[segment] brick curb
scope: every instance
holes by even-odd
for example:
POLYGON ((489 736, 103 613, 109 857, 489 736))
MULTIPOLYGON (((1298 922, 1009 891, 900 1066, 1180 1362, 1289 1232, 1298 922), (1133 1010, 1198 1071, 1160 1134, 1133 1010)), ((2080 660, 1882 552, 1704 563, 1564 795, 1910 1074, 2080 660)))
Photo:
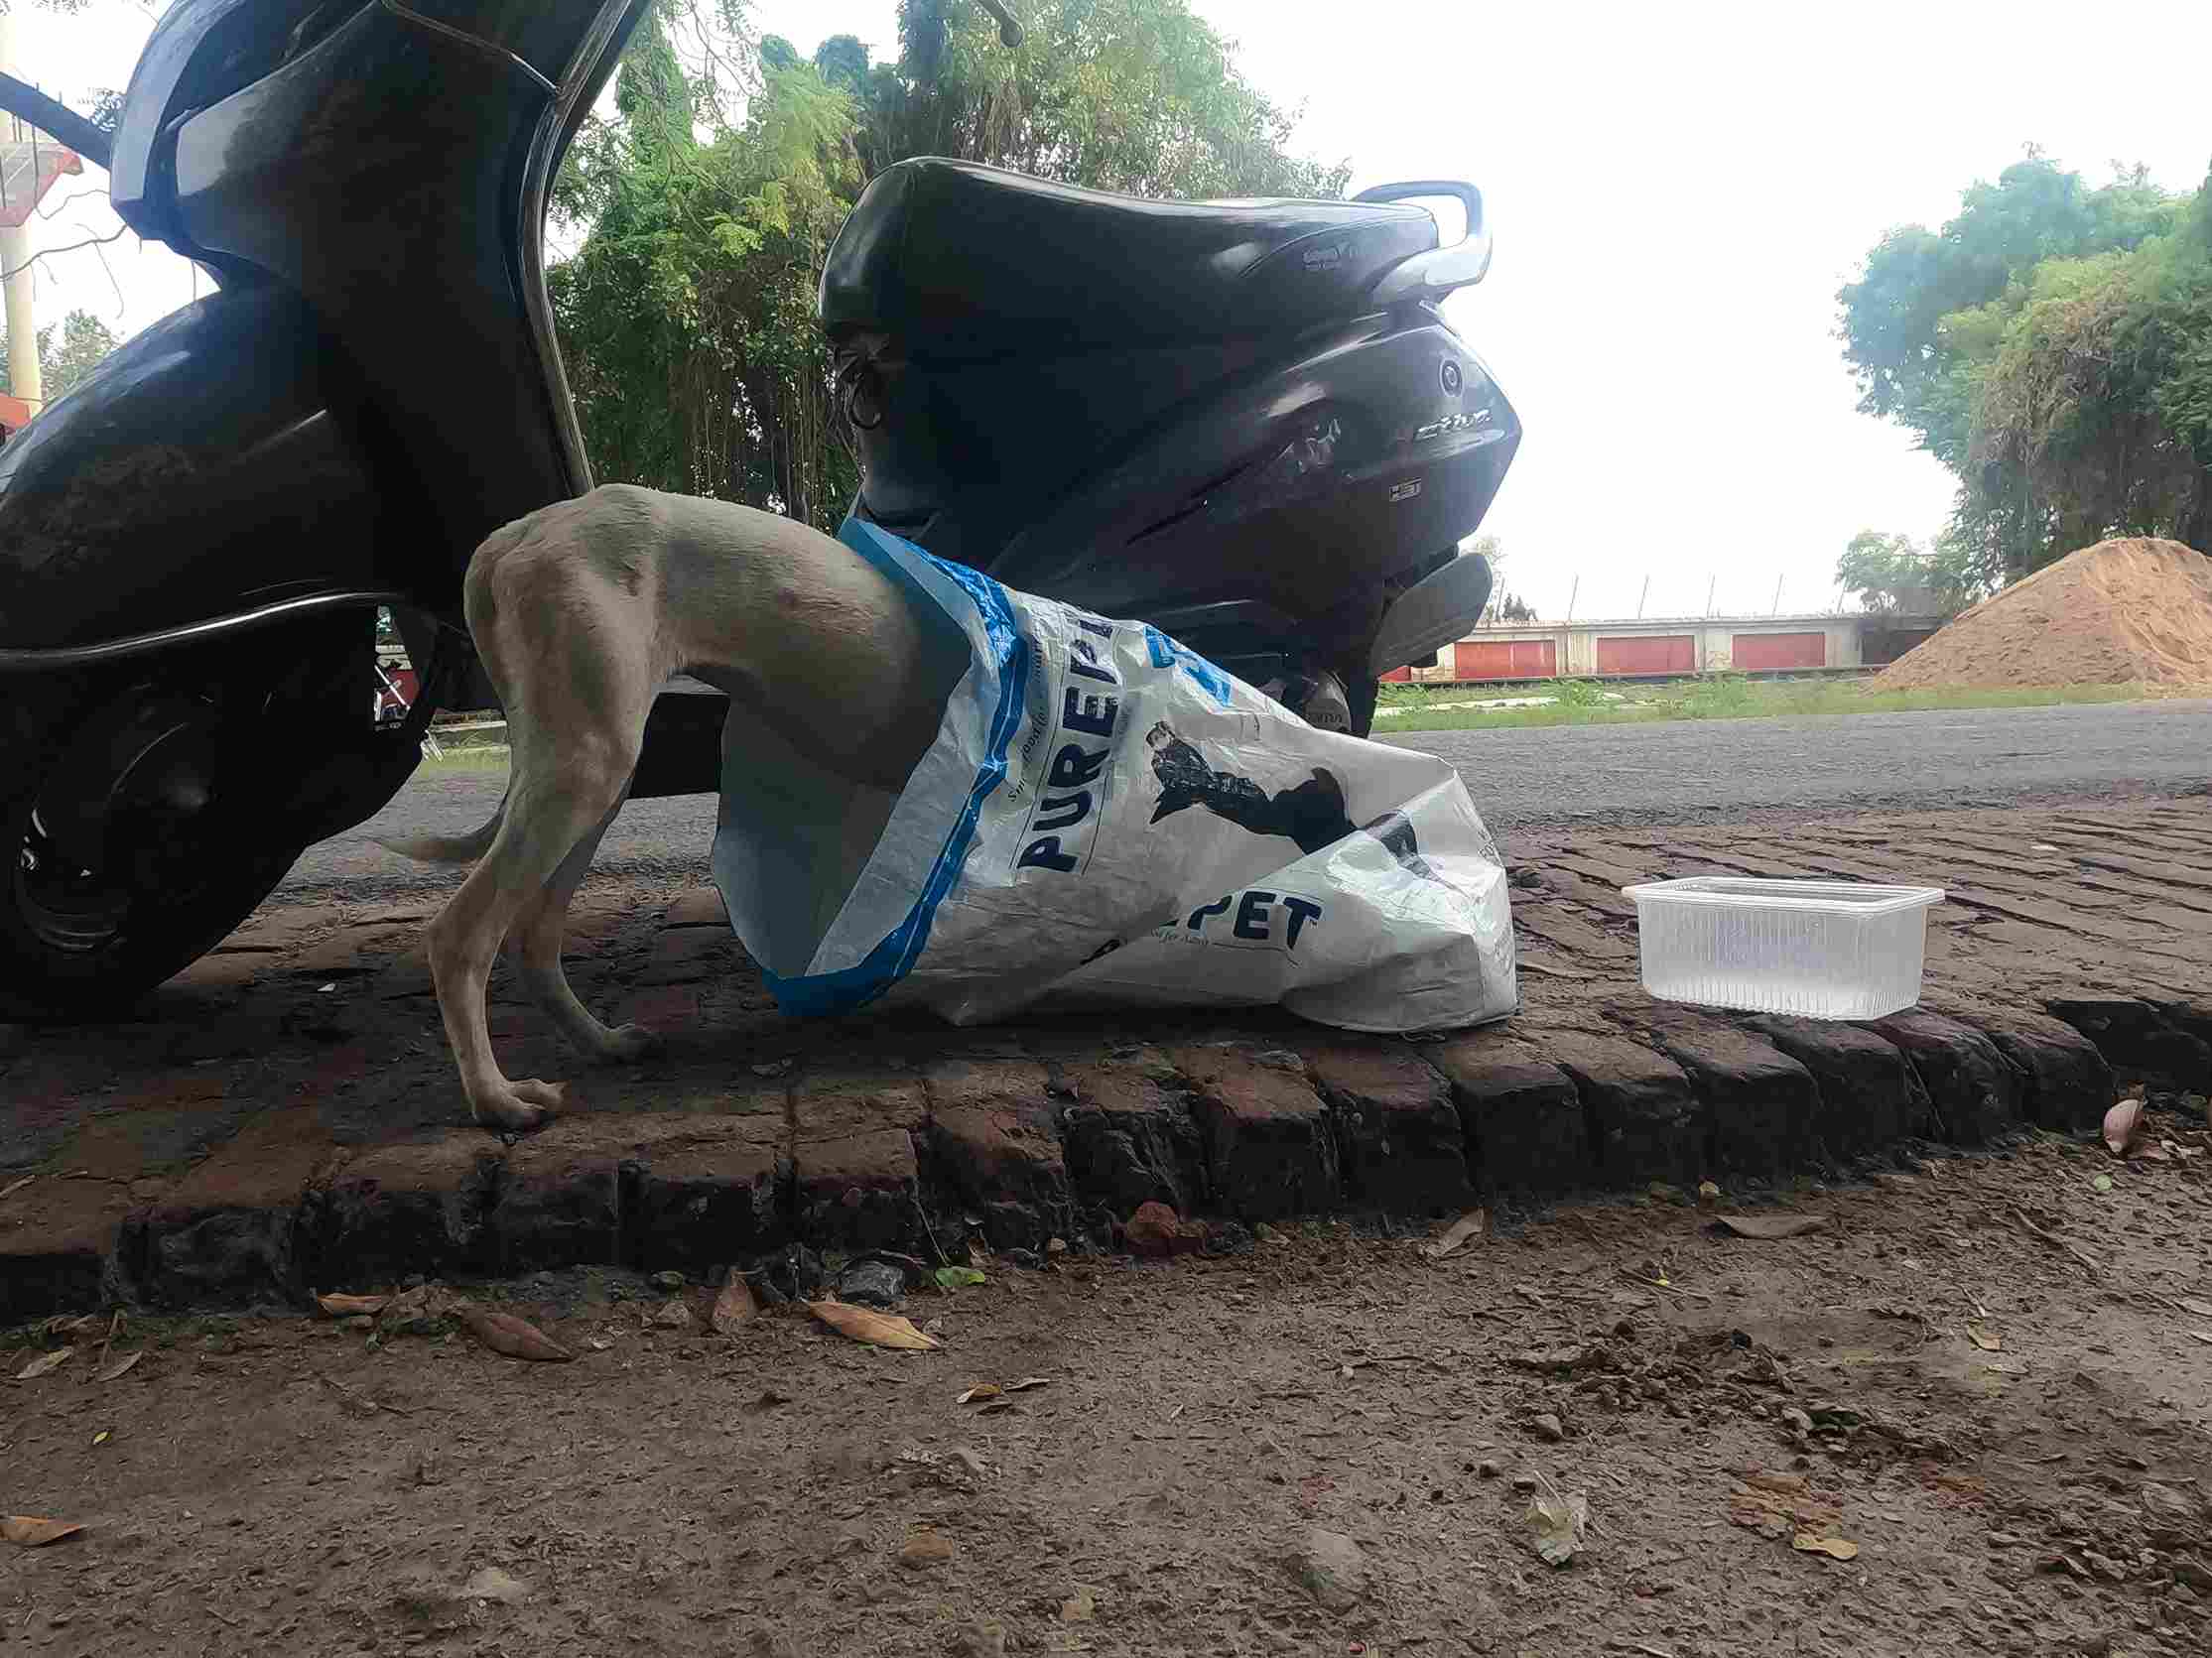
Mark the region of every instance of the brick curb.
POLYGON ((1243 1223, 1336 1212, 1434 1217, 1483 1201, 1714 1179, 1733 1195, 1809 1171, 1834 1172, 1920 1140, 1983 1147, 2021 1130, 2092 1131, 2123 1082, 2202 1088, 2203 1011, 2119 997, 2053 996, 2042 1011, 1924 1009, 1866 1025, 1734 1016, 1629 1000, 1561 1028, 1498 1027, 1435 1042, 1361 1040, 1318 1029, 1123 1046, 1062 1062, 996 1039, 988 1053, 908 1070, 809 1071, 688 1110, 581 1112, 511 1146, 475 1128, 428 1129, 348 1149, 319 1133, 312 1103, 260 1107, 213 1153, 174 1182, 43 1176, 13 1194, 0 1215, 0 1323, 115 1300, 171 1308, 302 1300, 308 1292, 429 1275, 507 1275, 586 1263, 701 1272, 804 1243, 817 1248, 933 1250, 979 1234, 994 1250, 1040 1250, 1055 1236, 1119 1247, 1119 1225, 1144 1202, 1243 1223))

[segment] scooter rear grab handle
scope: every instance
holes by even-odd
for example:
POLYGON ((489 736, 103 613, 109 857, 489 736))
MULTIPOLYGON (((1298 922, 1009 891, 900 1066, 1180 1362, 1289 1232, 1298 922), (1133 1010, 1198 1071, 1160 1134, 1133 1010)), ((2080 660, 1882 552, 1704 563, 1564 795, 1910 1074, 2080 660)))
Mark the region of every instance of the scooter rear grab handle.
POLYGON ((1458 242, 1410 258, 1381 276, 1372 291, 1373 300, 1384 307, 1438 298, 1483 280, 1492 262, 1493 243, 1480 191, 1465 181, 1424 180, 1387 184, 1360 191, 1354 200, 1379 203, 1449 196, 1460 201, 1465 209, 1465 233, 1458 242))

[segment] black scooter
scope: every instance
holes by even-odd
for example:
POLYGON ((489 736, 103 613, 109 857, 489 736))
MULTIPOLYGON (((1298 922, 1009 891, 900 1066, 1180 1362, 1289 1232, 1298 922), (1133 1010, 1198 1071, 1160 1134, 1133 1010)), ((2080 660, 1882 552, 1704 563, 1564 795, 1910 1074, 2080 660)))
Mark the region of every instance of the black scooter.
MULTIPOLYGON (((649 0, 177 0, 135 68, 113 139, 21 82, 0 76, 0 103, 108 170, 112 202, 129 227, 198 262, 219 290, 139 333, 0 449, 0 1018, 111 1013, 217 943, 269 893, 304 847, 374 815, 412 773, 433 711, 489 700, 458 615, 465 561, 490 529, 592 483, 554 338, 541 259, 548 184, 649 0), (376 608, 389 607, 423 680, 405 722, 373 720, 376 608)), ((1488 508, 1519 438, 1513 411, 1433 306, 1488 267, 1480 197, 1462 183, 1391 186, 1353 202, 1159 203, 1116 197, 939 160, 892 167, 868 188, 828 258, 820 305, 865 474, 855 513, 1020 587, 1157 624, 1324 723, 1366 731, 1377 675, 1460 635, 1488 600, 1488 567, 1454 553, 1488 508), (1449 247, 1416 196, 1461 198, 1469 232, 1449 247)), ((682 688, 654 707, 633 797, 716 791, 724 701, 682 688)))

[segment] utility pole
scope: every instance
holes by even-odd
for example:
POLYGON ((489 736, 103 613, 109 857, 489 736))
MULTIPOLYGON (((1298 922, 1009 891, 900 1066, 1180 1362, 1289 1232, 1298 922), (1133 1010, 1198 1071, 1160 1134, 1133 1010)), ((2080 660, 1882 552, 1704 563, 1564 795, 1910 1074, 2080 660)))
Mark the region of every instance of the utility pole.
POLYGON ((1649 573, 1647 573, 1643 581, 1636 612, 1636 619, 1640 620, 1643 616, 1650 578, 1649 573))
POLYGON ((1709 582, 1708 602, 1704 613, 1709 619, 1713 613, 1714 598, 1717 587, 1717 573, 1710 577, 1709 582))
POLYGON ((1782 589, 1783 576, 1778 574, 1774 596, 1770 611, 1770 617, 1778 613, 1778 607, 1782 589))
POLYGON ((1577 595, 1579 594, 1579 572, 1574 577, 1571 586, 1570 596, 1566 610, 1565 620, 1572 622, 1577 595))
MULTIPOLYGON (((32 259, 32 231, 28 215, 23 223, 0 226, 0 271, 5 271, 4 298, 9 371, 14 395, 24 401, 35 415, 43 405, 43 387, 35 319, 32 259)), ((15 24, 12 10, 0 13, 0 70, 19 77, 14 36, 15 24)), ((0 129, 0 136, 22 143, 32 142, 33 132, 19 119, 10 115, 0 129)), ((31 189, 36 189, 35 169, 31 189)))

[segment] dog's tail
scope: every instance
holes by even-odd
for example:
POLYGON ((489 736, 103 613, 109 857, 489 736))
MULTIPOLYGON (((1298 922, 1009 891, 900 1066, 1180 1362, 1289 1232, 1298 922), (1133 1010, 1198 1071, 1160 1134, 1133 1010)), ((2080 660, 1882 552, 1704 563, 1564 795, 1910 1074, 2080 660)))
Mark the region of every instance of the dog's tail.
POLYGON ((466 834, 452 836, 428 835, 408 837, 372 835, 370 839, 396 853, 420 861, 436 863, 464 863, 476 861, 488 850, 504 820, 507 803, 505 797, 489 821, 477 829, 466 834))

